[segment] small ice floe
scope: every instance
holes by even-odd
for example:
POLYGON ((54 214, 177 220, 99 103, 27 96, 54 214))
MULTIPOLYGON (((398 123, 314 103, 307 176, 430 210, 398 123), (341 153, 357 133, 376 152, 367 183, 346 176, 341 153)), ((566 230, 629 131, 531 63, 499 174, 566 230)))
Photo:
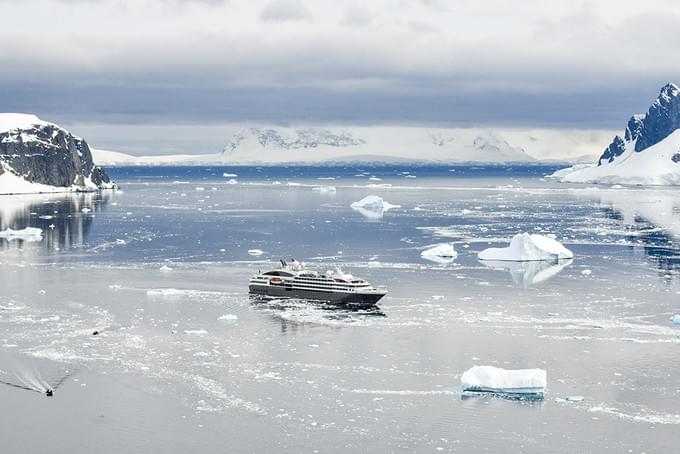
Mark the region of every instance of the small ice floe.
POLYGON ((91 212, 92 211, 91 209, 87 207, 83 207, 81 210, 82 213, 86 214, 91 212))
POLYGON ((573 396, 568 396, 564 399, 567 401, 572 402, 581 402, 584 400, 584 396, 575 395, 573 396))
POLYGON ((206 189, 203 187, 195 187, 195 190, 198 191, 203 191, 206 189))
POLYGON ((671 323, 673 324, 680 325, 680 314, 674 314, 670 319, 671 323))
POLYGON ((238 184, 238 181, 235 179, 229 179, 226 183, 230 185, 234 185, 238 184))
POLYGON ((482 251, 477 255, 480 260, 513 261, 554 261, 562 259, 569 259, 573 258, 573 253, 562 245, 560 242, 548 236, 534 234, 522 233, 514 236, 509 246, 504 248, 489 248, 482 251))
POLYGON ((374 176, 369 177, 369 180, 372 181, 382 181, 382 179, 378 177, 374 176))
POLYGON ((31 227, 27 227, 27 228, 16 230, 9 228, 3 231, 0 231, 0 238, 3 238, 9 241, 16 240, 21 240, 29 242, 35 242, 42 241, 42 229, 38 228, 31 227))
POLYGON ((223 173, 223 175, 222 176, 226 178, 234 178, 238 177, 238 175, 233 173, 223 173))
POLYGON ((248 252, 249 255, 254 256, 259 256, 263 254, 264 253, 262 250, 258 249, 249 249, 248 252))
POLYGON ((204 329, 193 329, 189 330, 184 330, 183 333, 187 335, 204 335, 208 334, 208 331, 204 329))
POLYGON ((217 318, 219 321, 230 322, 234 322, 238 321, 238 316, 234 314, 225 314, 217 318))
POLYGON ((440 243, 421 252, 421 257, 425 259, 436 263, 443 264, 448 264, 453 262, 457 258, 457 254, 452 243, 440 243))
POLYGON ((546 371, 541 369, 528 369, 508 370, 491 366, 475 366, 465 372, 461 377, 461 384, 464 392, 491 393, 512 397, 542 398, 546 386, 547 378, 546 371))
POLYGON ((172 268, 166 265, 164 265, 159 268, 159 271, 164 272, 168 272, 172 271, 172 268))
POLYGON ((391 209, 400 207, 400 205, 394 205, 387 202, 380 197, 373 195, 369 195, 358 201, 351 204, 350 207, 364 216, 370 219, 378 219, 382 218, 384 214, 391 209))
POLYGON ((327 193, 325 194, 331 193, 335 193, 336 191, 336 187, 334 186, 316 186, 312 188, 313 191, 321 193, 327 193))
POLYGON ((589 269, 585 269, 581 271, 581 274, 587 276, 587 275, 591 275, 592 273, 593 272, 589 269))

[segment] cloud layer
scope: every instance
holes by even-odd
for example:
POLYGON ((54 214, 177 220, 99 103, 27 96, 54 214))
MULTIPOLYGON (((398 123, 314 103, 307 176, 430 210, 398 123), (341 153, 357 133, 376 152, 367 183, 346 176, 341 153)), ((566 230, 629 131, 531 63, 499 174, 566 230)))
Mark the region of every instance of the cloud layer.
POLYGON ((524 2, 458 0, 454 2, 431 0, 377 0, 373 2, 314 0, 137 0, 27 0, 20 2, 0 0, 4 23, 0 31, 0 102, 5 110, 21 110, 80 121, 167 121, 388 122, 455 124, 514 124, 610 127, 624 121, 628 115, 644 108, 663 82, 680 80, 680 15, 673 0, 623 1, 528 0, 524 2))

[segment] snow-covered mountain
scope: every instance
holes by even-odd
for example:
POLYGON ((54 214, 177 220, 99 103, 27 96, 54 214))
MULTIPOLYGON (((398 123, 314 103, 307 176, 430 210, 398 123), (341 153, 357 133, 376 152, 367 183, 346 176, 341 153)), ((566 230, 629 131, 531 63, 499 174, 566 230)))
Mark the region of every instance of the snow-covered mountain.
POLYGON ((33 115, 28 114, 0 113, 0 194, 17 193, 32 193, 78 191, 91 191, 114 186, 105 171, 94 164, 90 148, 85 140, 52 123, 46 122, 33 115))
POLYGON ((336 130, 321 128, 281 128, 273 129, 249 128, 241 130, 228 140, 222 154, 222 162, 237 163, 272 163, 305 162, 314 163, 338 161, 387 161, 440 162, 478 162, 482 163, 527 162, 535 160, 522 149, 512 146, 498 133, 482 129, 458 129, 399 127, 354 127, 350 129, 336 130))
POLYGON ((553 177, 568 182, 652 185, 680 185, 680 88, 674 84, 667 84, 662 88, 658 98, 654 101, 646 114, 632 116, 629 120, 623 136, 617 135, 601 155, 596 165, 590 166, 576 166, 556 172, 553 177))

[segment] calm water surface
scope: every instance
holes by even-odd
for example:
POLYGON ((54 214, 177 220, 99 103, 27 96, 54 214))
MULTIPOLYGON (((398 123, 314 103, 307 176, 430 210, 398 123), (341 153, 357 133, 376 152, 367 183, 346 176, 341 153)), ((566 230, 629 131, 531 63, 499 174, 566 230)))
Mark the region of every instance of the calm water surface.
POLYGON ((43 229, 43 241, 0 240, 0 381, 2 453, 239 452, 675 452, 680 444, 680 326, 669 321, 680 309, 680 201, 676 190, 561 185, 543 178, 553 167, 351 167, 284 168, 120 168, 110 170, 123 191, 91 195, 0 197, 0 230, 31 226, 43 229), (293 257, 320 271, 338 266, 390 291, 376 310, 352 312, 298 301, 253 302, 247 295, 247 278, 281 259, 293 257), (487 397, 465 398, 460 393, 460 375, 471 366, 485 364, 508 368, 546 368, 549 383, 544 401, 526 402, 487 397), (558 264, 481 264, 475 255, 484 248, 501 245, 519 232, 553 234, 575 253, 575 260, 558 264), (419 256, 426 246, 452 241, 460 256, 450 263, 429 262, 419 256), (385 212, 358 212, 348 206, 367 195, 378 195, 398 207, 385 212), (48 385, 57 389, 50 400, 37 391, 48 385), (250 249, 262 249, 262 256, 249 255, 250 249))

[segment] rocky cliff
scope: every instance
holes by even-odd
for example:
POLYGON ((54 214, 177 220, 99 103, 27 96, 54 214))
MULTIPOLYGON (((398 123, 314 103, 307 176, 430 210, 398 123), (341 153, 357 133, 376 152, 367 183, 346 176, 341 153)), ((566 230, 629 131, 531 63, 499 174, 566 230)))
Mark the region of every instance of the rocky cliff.
POLYGON ((662 88, 658 97, 653 103, 646 114, 632 116, 628 122, 623 137, 616 135, 612 142, 604 151, 599 160, 598 165, 613 162, 627 150, 633 150, 637 152, 641 152, 662 141, 680 127, 680 89, 677 85, 670 83, 662 88))
POLYGON ((89 191, 115 187, 104 170, 94 164, 91 151, 86 141, 81 138, 54 124, 43 121, 34 115, 20 114, 0 114, 0 193, 76 191, 89 191))

